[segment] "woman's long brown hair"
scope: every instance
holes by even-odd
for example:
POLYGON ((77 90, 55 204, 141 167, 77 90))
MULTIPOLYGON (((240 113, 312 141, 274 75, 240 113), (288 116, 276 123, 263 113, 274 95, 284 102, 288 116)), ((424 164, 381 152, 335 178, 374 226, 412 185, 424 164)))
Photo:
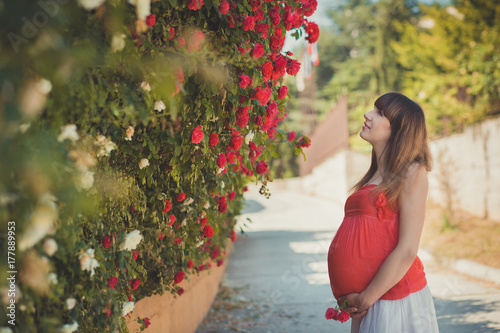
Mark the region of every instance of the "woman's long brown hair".
POLYGON ((357 191, 371 179, 378 169, 378 158, 384 158, 384 172, 382 182, 375 189, 376 193, 383 192, 392 208, 397 208, 398 199, 401 193, 404 179, 407 174, 408 168, 414 163, 422 165, 430 172, 432 160, 427 141, 427 133, 424 113, 417 103, 400 93, 392 92, 381 96, 376 100, 374 104, 377 109, 381 110, 383 115, 389 120, 391 127, 391 134, 381 157, 377 157, 373 149, 370 168, 360 181, 354 185, 353 190, 357 191))

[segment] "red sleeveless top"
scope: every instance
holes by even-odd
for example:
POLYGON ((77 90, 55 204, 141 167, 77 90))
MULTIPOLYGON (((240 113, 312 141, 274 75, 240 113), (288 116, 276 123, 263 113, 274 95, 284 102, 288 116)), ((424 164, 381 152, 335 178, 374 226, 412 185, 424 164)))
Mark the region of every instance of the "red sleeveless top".
MULTIPOLYGON (((399 213, 392 210, 388 204, 382 192, 378 197, 370 190, 377 185, 371 184, 362 187, 348 198, 345 205, 345 217, 330 246, 328 256, 328 268, 331 288, 336 298, 354 292, 359 293, 366 289, 387 257, 397 245, 399 237, 399 213)), ((427 284, 421 261, 417 256, 405 276, 385 294, 380 299, 394 300, 403 298, 414 292, 421 290, 427 284)))

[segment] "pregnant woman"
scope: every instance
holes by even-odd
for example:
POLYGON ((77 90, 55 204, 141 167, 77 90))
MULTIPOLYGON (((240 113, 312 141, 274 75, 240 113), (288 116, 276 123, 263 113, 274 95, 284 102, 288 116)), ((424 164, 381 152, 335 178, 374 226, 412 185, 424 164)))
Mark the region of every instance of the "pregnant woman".
POLYGON ((352 319, 351 332, 370 333, 402 332, 409 333, 430 333, 439 332, 433 300, 427 285, 422 263, 417 256, 417 252, 423 226, 428 186, 427 173, 431 167, 431 158, 427 142, 424 113, 417 103, 400 93, 388 93, 379 97, 374 104, 374 109, 364 115, 365 121, 360 136, 373 146, 371 165, 365 176, 354 186, 354 192, 347 200, 345 206, 345 217, 330 246, 328 257, 328 265, 331 288, 339 304, 343 304, 347 299, 352 319))

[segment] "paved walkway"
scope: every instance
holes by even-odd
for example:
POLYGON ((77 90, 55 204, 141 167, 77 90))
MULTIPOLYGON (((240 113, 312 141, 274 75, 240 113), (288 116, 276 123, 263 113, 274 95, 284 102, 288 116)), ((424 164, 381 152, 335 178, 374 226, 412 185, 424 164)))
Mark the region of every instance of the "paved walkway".
MULTIPOLYGON (((216 317, 213 309, 197 333, 216 332, 284 332, 291 333, 350 332, 349 322, 343 324, 323 318, 326 310, 335 304, 328 281, 326 258, 330 242, 343 217, 343 207, 337 203, 288 191, 273 191, 271 198, 267 199, 254 191, 246 196, 247 204, 239 223, 246 223, 245 234, 238 237, 231 255, 223 286, 232 288, 223 306, 218 308, 216 317), (248 224, 247 217, 253 222, 248 224)), ((420 256, 425 265, 429 285, 434 298, 441 333, 500 332, 500 288, 473 280, 436 265, 428 253, 422 252, 420 256)))

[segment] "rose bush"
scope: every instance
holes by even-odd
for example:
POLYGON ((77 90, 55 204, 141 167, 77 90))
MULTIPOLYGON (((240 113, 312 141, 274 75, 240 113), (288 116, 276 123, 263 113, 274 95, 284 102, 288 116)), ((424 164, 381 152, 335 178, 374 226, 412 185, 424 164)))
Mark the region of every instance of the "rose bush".
MULTIPOLYGON (((264 187, 269 180, 267 160, 278 157, 276 143, 285 141, 294 147, 297 155, 311 142, 302 135, 285 133, 277 127, 286 115, 285 106, 287 89, 283 84, 284 74, 295 75, 301 66, 290 54, 280 53, 287 30, 309 28, 311 40, 317 39, 317 30, 305 19, 316 9, 317 1, 201 0, 126 1, 84 0, 73 1, 6 1, 0 14, 2 41, 0 84, 2 88, 0 134, 0 216, 3 221, 15 221, 17 243, 14 267, 3 267, 2 273, 16 269, 16 326, 10 326, 17 332, 83 332, 126 331, 126 321, 138 300, 153 294, 169 292, 180 298, 184 290, 177 285, 190 275, 222 263, 227 239, 235 240, 235 219, 242 207, 243 194, 249 181, 261 181, 264 187)), ((2 276, 2 302, 9 302, 7 279, 2 276)), ((152 322, 147 318, 137 318, 144 329, 152 322)), ((6 224, 2 224, 0 232, 7 234, 6 224)), ((2 251, 7 252, 7 245, 2 242, 2 251)))

